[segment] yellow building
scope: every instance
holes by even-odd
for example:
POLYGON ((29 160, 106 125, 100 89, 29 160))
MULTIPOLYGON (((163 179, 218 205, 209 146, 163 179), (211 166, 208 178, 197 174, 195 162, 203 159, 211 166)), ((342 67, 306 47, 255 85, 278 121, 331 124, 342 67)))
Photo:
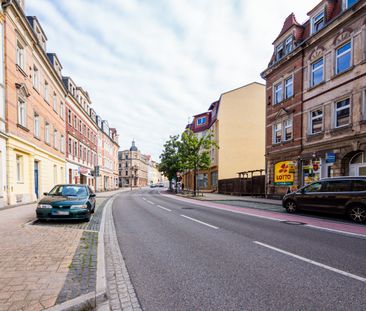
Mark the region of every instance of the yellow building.
MULTIPOLYGON (((218 189, 218 181, 224 179, 237 178, 239 172, 262 169, 265 167, 264 149, 265 141, 265 85, 254 82, 242 87, 226 92, 221 95, 219 100, 211 104, 208 111, 194 116, 193 122, 187 126, 197 135, 201 136, 211 133, 219 148, 213 148, 211 151, 211 166, 209 170, 202 171, 198 172, 197 179, 197 185, 200 190, 215 191, 218 189)), ((193 189, 193 172, 186 172, 183 176, 183 182, 185 189, 193 189)))
POLYGON ((47 38, 39 22, 36 17, 25 17, 23 9, 23 2, 11 1, 4 9, 5 27, 4 31, 5 45, 5 74, 6 112, 5 116, 7 140, 6 144, 7 204, 27 203, 35 200, 41 196, 42 192, 48 192, 55 184, 65 182, 65 91, 61 79, 61 65, 55 54, 48 54, 46 48, 47 38))

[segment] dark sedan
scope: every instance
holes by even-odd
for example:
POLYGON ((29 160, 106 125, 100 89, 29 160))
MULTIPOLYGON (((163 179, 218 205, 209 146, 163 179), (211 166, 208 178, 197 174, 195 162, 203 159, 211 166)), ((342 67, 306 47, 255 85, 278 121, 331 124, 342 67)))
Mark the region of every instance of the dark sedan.
POLYGON ((37 217, 39 220, 60 219, 69 219, 89 221, 92 213, 94 213, 96 201, 95 197, 96 197, 95 193, 86 185, 80 185, 67 184, 63 185, 57 185, 48 193, 43 193, 46 195, 39 202, 36 211, 37 217))

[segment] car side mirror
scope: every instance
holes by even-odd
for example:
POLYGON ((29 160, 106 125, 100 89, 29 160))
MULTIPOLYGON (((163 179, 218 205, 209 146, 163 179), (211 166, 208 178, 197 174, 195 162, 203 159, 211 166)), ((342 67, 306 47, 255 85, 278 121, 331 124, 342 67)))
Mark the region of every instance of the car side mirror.
POLYGON ((94 193, 90 194, 91 199, 92 197, 96 197, 96 195, 97 194, 94 193))
POLYGON ((43 195, 47 196, 49 194, 46 192, 44 192, 43 195))

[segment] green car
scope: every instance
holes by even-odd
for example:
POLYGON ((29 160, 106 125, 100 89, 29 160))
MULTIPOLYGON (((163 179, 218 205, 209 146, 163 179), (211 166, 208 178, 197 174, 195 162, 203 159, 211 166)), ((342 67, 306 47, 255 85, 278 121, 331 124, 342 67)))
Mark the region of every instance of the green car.
POLYGON ((48 193, 44 193, 45 196, 39 202, 36 211, 37 219, 41 220, 60 219, 68 219, 89 221, 93 212, 95 211, 96 197, 95 193, 86 185, 63 184, 65 185, 57 185, 48 193))

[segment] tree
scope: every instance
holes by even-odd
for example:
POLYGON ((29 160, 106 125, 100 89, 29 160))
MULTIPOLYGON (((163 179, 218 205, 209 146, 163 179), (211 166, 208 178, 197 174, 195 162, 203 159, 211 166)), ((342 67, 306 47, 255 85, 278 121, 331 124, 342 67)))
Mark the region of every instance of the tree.
POLYGON ((216 142, 212 139, 213 137, 212 133, 209 132, 201 137, 198 137, 194 132, 188 129, 181 135, 181 141, 179 145, 179 152, 181 159, 181 164, 183 169, 193 170, 194 178, 194 196, 196 196, 197 188, 197 183, 196 179, 197 173, 200 170, 208 169, 210 167, 211 163, 210 151, 212 147, 218 148, 216 142))
POLYGON ((161 172, 168 178, 169 182, 169 190, 172 191, 172 179, 176 178, 177 172, 181 171, 181 164, 179 150, 179 144, 180 146, 179 138, 179 134, 174 136, 170 136, 169 140, 164 144, 164 148, 163 152, 160 156, 161 161, 158 167, 160 172, 161 172))

